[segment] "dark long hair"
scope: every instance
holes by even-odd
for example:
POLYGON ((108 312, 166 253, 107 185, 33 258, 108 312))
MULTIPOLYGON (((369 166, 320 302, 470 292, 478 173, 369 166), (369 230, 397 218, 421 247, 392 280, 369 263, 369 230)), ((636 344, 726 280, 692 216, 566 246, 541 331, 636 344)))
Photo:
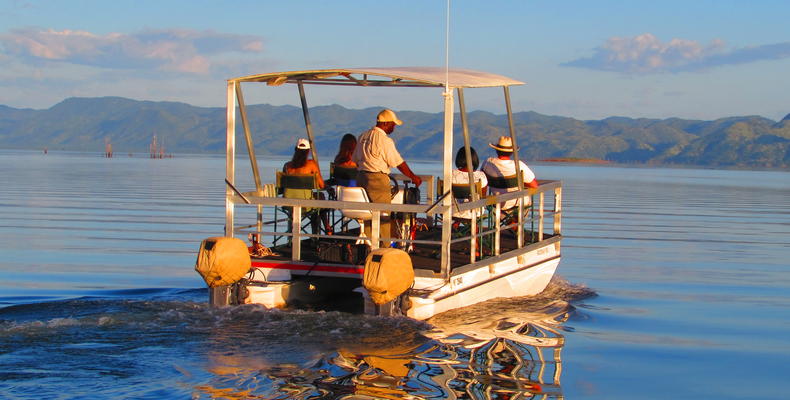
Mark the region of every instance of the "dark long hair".
POLYGON ((295 150, 291 161, 290 168, 300 168, 305 165, 308 158, 309 149, 301 149, 295 148, 295 150))
MULTIPOLYGON (((458 151, 455 158, 455 164, 458 169, 462 169, 467 167, 467 162, 464 147, 461 147, 458 151)), ((479 163, 479 158, 474 148, 470 146, 471 159, 473 166, 472 171, 477 170, 479 163)))
POLYGON ((334 161, 335 164, 340 164, 350 161, 356 146, 357 142, 356 137, 352 134, 348 133, 343 136, 341 140, 339 149, 334 161))

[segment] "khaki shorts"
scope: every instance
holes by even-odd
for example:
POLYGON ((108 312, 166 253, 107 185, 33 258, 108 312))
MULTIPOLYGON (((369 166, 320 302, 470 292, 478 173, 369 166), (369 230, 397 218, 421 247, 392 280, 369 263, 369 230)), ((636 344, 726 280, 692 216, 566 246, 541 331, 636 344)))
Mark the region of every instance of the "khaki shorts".
MULTIPOLYGON (((384 173, 371 173, 362 171, 358 171, 357 176, 357 184, 365 189, 371 202, 376 203, 391 203, 391 189, 389 175, 384 173)), ((380 226, 380 237, 392 237, 392 233, 388 216, 382 216, 380 226)), ((365 231, 366 235, 370 236, 370 225, 365 225, 365 231)))
POLYGON ((359 171, 357 175, 357 184, 365 189, 371 202, 378 203, 391 203, 391 191, 390 180, 388 174, 382 173, 372 173, 361 171, 359 171))

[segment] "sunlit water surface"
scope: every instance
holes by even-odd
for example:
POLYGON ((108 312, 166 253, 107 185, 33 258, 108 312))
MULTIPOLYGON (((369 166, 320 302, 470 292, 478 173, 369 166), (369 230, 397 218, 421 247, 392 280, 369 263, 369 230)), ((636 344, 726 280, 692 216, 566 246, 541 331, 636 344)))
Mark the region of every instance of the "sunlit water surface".
MULTIPOLYGON (((192 269, 200 239, 223 234, 224 158, 211 156, 182 156, 159 160, 137 157, 102 158, 91 154, 0 151, 0 352, 0 398, 67 398, 390 399, 665 398, 786 398, 790 352, 790 174, 785 172, 634 168, 531 164, 539 178, 563 180, 563 257, 556 278, 540 296, 499 299, 439 315, 426 322, 328 312, 269 310, 254 305, 219 309, 207 307, 205 286, 192 269)), ((263 160, 263 178, 270 181, 281 161, 263 160)), ((420 173, 437 173, 437 165, 414 163, 420 173)), ((249 175, 238 177, 243 191, 251 188, 249 175)))

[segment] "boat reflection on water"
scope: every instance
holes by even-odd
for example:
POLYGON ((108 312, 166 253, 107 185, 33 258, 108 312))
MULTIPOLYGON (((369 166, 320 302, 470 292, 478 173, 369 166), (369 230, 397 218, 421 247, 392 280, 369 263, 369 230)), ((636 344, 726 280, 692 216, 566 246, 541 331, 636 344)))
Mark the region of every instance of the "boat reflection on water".
POLYGON ((553 282, 546 293, 532 297, 499 299, 441 314, 428 321, 430 326, 403 318, 370 318, 349 322, 363 326, 356 337, 333 336, 335 347, 330 351, 324 344, 307 367, 289 363, 264 361, 268 356, 237 353, 233 356, 226 354, 213 356, 212 385, 197 385, 198 397, 221 398, 319 399, 561 399, 562 350, 564 345, 563 324, 574 310, 570 300, 591 296, 592 292, 585 288, 574 288, 566 282, 553 282))
POLYGON ((562 368, 561 352, 564 345, 564 337, 561 332, 563 323, 567 320, 573 308, 568 302, 559 300, 546 303, 532 302, 533 307, 519 312, 518 307, 525 307, 524 299, 501 299, 494 308, 486 304, 441 315, 431 322, 442 328, 431 336, 454 349, 456 364, 450 364, 452 370, 444 370, 451 378, 446 385, 455 392, 446 398, 501 399, 562 398, 560 379, 562 368))

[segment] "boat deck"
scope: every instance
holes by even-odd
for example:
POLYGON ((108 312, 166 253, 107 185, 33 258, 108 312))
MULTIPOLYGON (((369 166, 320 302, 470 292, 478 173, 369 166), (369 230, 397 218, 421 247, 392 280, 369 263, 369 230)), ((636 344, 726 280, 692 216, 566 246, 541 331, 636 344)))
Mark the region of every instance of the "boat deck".
MULTIPOLYGON (((441 272, 440 261, 441 246, 437 244, 427 244, 417 243, 410 253, 414 269, 428 270, 437 273, 441 272)), ((308 239, 301 240, 301 261, 305 263, 313 263, 343 265, 356 265, 339 263, 321 259, 317 250, 319 241, 326 243, 355 243, 350 239, 308 239)), ((468 241, 452 244, 450 261, 451 269, 470 264, 470 246, 468 241)), ((270 248, 275 254, 264 258, 268 261, 279 261, 286 262, 291 261, 291 243, 285 243, 270 248)), ((516 235, 512 230, 503 230, 500 239, 500 254, 513 250, 517 248, 516 235)), ((477 246, 476 260, 484 259, 493 255, 493 246, 490 239, 483 238, 483 244, 477 246)), ((415 240, 438 241, 442 232, 437 230, 417 232, 415 240)), ((524 237, 525 245, 537 242, 536 233, 526 231, 524 237)), ((359 231, 355 229, 340 234, 344 236, 355 236, 359 231)), ((544 240, 554 236, 549 234, 544 234, 544 240)))

